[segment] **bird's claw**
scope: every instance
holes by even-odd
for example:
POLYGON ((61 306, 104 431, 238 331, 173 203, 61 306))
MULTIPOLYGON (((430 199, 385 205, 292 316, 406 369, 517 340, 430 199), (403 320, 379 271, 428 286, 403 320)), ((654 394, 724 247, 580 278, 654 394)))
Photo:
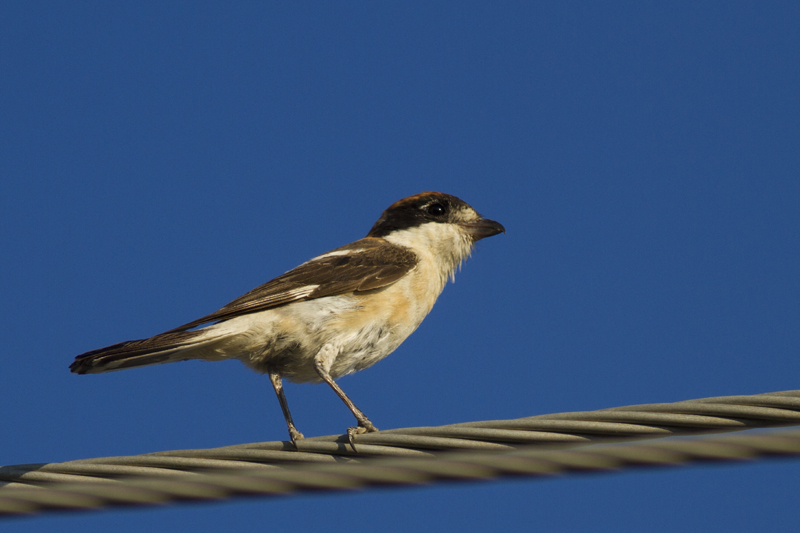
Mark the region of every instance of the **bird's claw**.
POLYGON ((355 436, 361 434, 379 431, 369 420, 362 421, 364 422, 359 422, 358 426, 353 427, 349 427, 347 431, 348 440, 354 452, 358 453, 355 443, 355 436))
POLYGON ((295 449, 299 450, 297 443, 297 441, 301 440, 305 438, 303 434, 293 427, 290 427, 289 430, 290 438, 295 448, 295 449))

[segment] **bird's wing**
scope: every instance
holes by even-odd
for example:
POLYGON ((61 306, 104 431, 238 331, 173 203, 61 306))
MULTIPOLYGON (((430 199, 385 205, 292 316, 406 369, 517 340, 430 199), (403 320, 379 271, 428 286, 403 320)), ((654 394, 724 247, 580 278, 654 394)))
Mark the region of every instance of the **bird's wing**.
POLYGON ((316 257, 288 272, 252 290, 213 313, 174 329, 169 332, 184 331, 195 327, 281 306, 294 302, 376 289, 390 285, 400 279, 416 266, 418 258, 411 250, 390 243, 381 238, 367 237, 316 257))

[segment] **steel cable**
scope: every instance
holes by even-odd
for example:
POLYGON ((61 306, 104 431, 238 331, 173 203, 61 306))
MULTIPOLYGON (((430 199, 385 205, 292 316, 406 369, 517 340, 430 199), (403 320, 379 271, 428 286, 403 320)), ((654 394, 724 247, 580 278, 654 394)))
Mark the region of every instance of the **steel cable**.
POLYGON ((172 451, 133 456, 98 458, 56 463, 0 467, 0 515, 27 514, 46 510, 91 509, 122 505, 148 505, 187 500, 220 499, 243 495, 268 495, 294 493, 299 491, 344 490, 374 486, 419 484, 449 480, 475 480, 511 476, 539 476, 572 472, 612 470, 632 466, 669 466, 701 461, 729 461, 771 456, 800 454, 800 430, 768 434, 648 441, 644 439, 800 424, 800 390, 747 396, 730 396, 661 404, 638 405, 592 411, 533 416, 519 419, 473 422, 436 427, 408 428, 358 435, 356 453, 342 436, 314 437, 299 442, 299 452, 287 442, 254 443, 213 449, 172 451))

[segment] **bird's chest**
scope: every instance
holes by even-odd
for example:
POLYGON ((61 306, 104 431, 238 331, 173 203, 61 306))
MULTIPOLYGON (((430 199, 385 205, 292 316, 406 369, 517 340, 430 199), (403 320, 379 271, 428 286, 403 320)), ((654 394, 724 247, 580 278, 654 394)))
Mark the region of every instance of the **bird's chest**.
POLYGON ((330 330, 338 332, 337 355, 331 367, 331 373, 334 377, 348 374, 368 367, 385 357, 393 351, 415 330, 430 311, 443 287, 443 283, 431 283, 431 278, 424 270, 415 272, 389 287, 368 293, 354 296, 352 309, 340 314, 328 324, 330 330))

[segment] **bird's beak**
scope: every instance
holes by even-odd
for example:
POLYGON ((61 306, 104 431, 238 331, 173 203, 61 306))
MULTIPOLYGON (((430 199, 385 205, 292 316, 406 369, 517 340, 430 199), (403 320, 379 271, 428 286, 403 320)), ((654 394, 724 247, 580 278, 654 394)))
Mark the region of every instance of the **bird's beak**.
POLYGON ((475 241, 501 233, 505 233, 505 229, 503 225, 495 221, 488 219, 483 218, 472 222, 461 223, 460 226, 464 228, 471 237, 475 241))

